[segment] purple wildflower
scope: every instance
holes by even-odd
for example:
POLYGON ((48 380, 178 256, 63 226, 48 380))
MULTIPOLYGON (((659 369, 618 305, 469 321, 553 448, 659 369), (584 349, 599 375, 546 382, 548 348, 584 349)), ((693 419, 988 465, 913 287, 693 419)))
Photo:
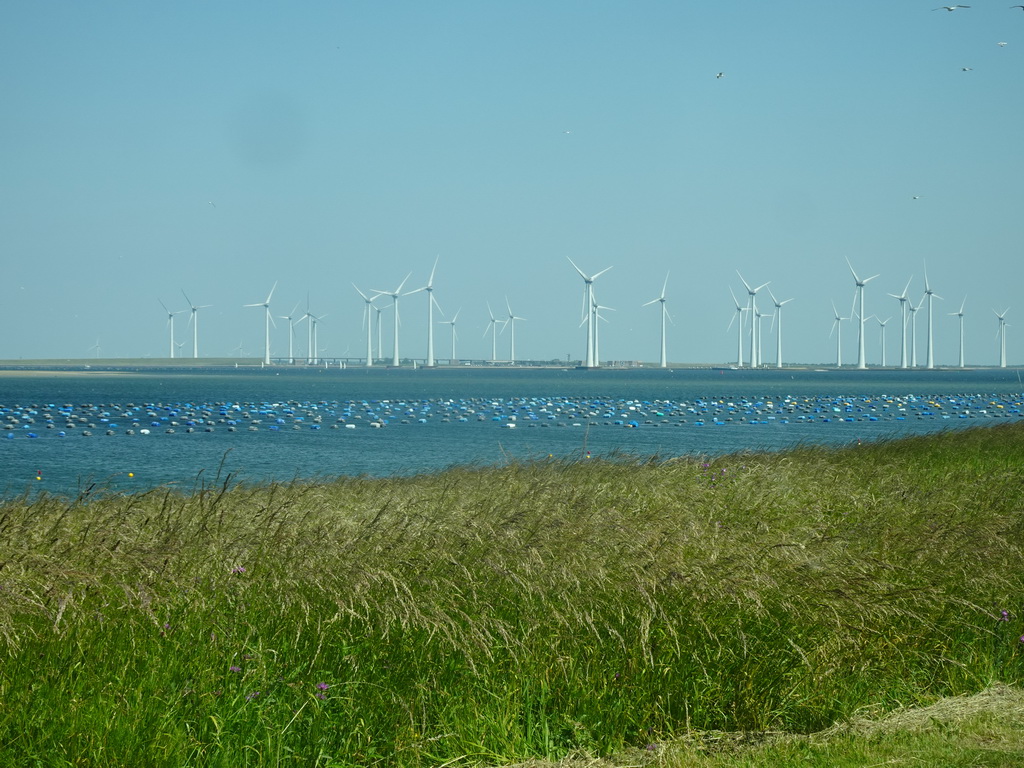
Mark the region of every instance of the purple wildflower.
POLYGON ((236 566, 231 569, 231 574, 242 574, 246 572, 245 566, 236 566))
POLYGON ((235 673, 239 673, 242 671, 240 667, 233 665, 229 667, 229 672, 235 673))
POLYGON ((326 700, 327 698, 326 694, 322 692, 318 692, 314 695, 319 699, 322 700, 326 700))
POLYGON ((326 691, 329 689, 329 685, 324 682, 320 682, 316 684, 316 688, 321 691, 326 691))
POLYGON ((246 700, 251 701, 255 699, 260 696, 260 691, 254 691, 246 695, 246 700))
POLYGON ((1002 621, 1007 622, 1011 619, 1010 618, 1007 610, 1002 610, 1001 615, 998 621, 1002 621))
POLYGON ((660 746, 656 743, 651 743, 646 745, 645 749, 649 751, 656 751, 659 747, 660 746))

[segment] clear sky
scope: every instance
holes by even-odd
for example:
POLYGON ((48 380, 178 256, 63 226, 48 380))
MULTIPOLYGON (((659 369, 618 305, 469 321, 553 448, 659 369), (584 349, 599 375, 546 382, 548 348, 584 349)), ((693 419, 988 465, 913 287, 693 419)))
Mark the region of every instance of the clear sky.
MULTIPOLYGON (((167 357, 167 312, 198 304, 201 356, 263 356, 264 318, 258 306, 276 282, 271 311, 321 314, 318 342, 328 356, 364 354, 363 291, 421 288, 438 258, 433 292, 447 319, 457 315, 459 357, 490 358, 487 302, 497 316, 515 312, 516 358, 583 358, 586 332, 580 326, 583 283, 567 259, 589 273, 613 267, 594 283, 598 302, 610 309, 600 329, 601 359, 658 361, 660 341, 658 298, 667 275, 668 360, 683 363, 735 363, 736 338, 730 289, 747 302, 738 274, 784 298, 784 360, 834 364, 833 308, 849 317, 855 288, 846 258, 867 283, 865 315, 887 317, 887 363, 899 362, 899 304, 889 292, 922 299, 925 269, 935 291, 935 364, 957 363, 958 309, 964 303, 967 364, 997 364, 996 315, 1007 308, 1009 364, 1024 363, 1024 150, 1024 11, 986 0, 950 13, 925 0, 521 1, 300 2, 18 2, 5 3, 0 28, 0 358, 167 357)), ((422 292, 401 299, 401 355, 426 355, 426 299, 422 292)), ((855 362, 857 322, 843 326, 843 362, 855 362)), ((880 362, 879 326, 867 324, 867 362, 880 362)), ((183 313, 175 317, 175 337, 191 355, 192 332, 183 313)), ((287 354, 287 322, 279 319, 271 343, 273 356, 287 354)), ((450 355, 450 325, 436 326, 436 355, 450 355)), ((765 319, 762 358, 775 362, 775 336, 765 319)), ((384 314, 384 352, 391 352, 391 309, 384 314)), ((918 313, 919 357, 924 360, 924 311, 918 313)), ((498 337, 498 358, 508 357, 508 330, 498 337)), ((296 344, 305 355, 305 325, 296 344)), ((772 309, 764 291, 758 308, 772 309)))

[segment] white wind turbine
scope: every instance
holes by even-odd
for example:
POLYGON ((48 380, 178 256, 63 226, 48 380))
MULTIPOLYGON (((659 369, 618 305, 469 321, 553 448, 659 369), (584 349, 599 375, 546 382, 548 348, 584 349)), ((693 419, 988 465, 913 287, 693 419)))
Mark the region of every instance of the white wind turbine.
POLYGON ((864 288, 865 284, 879 276, 877 274, 871 277, 861 280, 857 275, 847 258, 848 265, 855 280, 856 288, 856 300, 859 304, 858 313, 859 324, 858 343, 858 352, 857 369, 866 369, 865 337, 864 337, 866 317, 864 313, 864 288))
POLYGON ((189 305, 191 312, 189 320, 193 328, 193 358, 198 358, 198 309, 207 308, 212 305, 202 305, 198 306, 193 304, 182 289, 183 295, 189 305))
POLYGON ((916 368, 918 364, 916 338, 916 314, 921 308, 924 302, 922 296, 922 301, 915 307, 911 301, 907 309, 910 313, 911 337, 911 367, 916 368))
POLYGON ((515 316, 512 311, 506 296, 506 306, 508 310, 508 317, 502 330, 507 326, 510 328, 510 363, 514 365, 516 360, 515 347, 515 320, 525 320, 525 318, 515 316))
POLYGON ((449 324, 451 327, 451 363, 454 365, 457 359, 456 354, 456 337, 457 339, 456 326, 457 318, 461 310, 461 307, 455 314, 451 320, 447 321, 440 321, 444 324, 449 324))
POLYGON ((958 367, 965 368, 964 328, 964 308, 966 300, 966 297, 965 297, 958 312, 949 313, 949 315, 959 317, 959 346, 958 367))
POLYGON ((568 259, 574 268, 583 279, 585 284, 584 295, 584 306, 587 313, 585 319, 587 326, 587 349, 584 361, 584 368, 592 368, 598 366, 596 344, 596 302, 594 298, 593 283, 598 277, 612 268, 610 266, 590 276, 584 273, 572 260, 568 259))
POLYGON ((773 325, 777 322, 776 337, 776 368, 783 368, 782 345, 782 306, 787 303, 793 300, 792 298, 781 301, 777 300, 769 288, 768 292, 773 302, 776 311, 773 318, 773 325))
POLYGON ((270 328, 273 323, 276 329, 276 323, 274 323, 270 310, 270 301, 273 293, 276 288, 277 283, 276 280, 273 286, 265 301, 261 303, 243 305, 243 307, 263 307, 265 310, 265 334, 264 357, 264 365, 270 365, 270 328))
POLYGON ((883 321, 876 316, 874 316, 880 327, 881 362, 881 367, 886 367, 886 355, 885 328, 891 317, 883 321))
POLYGON ((496 362, 496 340, 497 330, 496 326, 498 321, 493 314, 488 301, 487 307, 490 320, 488 325, 483 334, 485 338, 489 331, 492 338, 492 348, 491 361, 492 363, 496 362))
POLYGON ((661 303, 661 339, 660 360, 659 367, 663 368, 667 368, 666 329, 666 322, 671 319, 667 311, 665 294, 667 287, 667 282, 669 274, 667 273, 660 296, 642 305, 643 306, 648 306, 657 302, 661 303))
POLYGON ((375 289, 373 291, 379 295, 387 295, 391 296, 393 300, 394 318, 393 354, 392 361, 392 365, 397 368, 400 364, 399 345, 399 332, 400 318, 399 313, 398 300, 401 295, 401 291, 411 274, 410 272, 394 291, 383 291, 375 289))
POLYGON ((900 295, 893 294, 889 294, 891 297, 896 298, 900 302, 901 312, 901 360, 900 367, 906 369, 908 366, 907 333, 907 319, 908 321, 907 309, 908 299, 907 294, 912 276, 900 295))
POLYGON ((751 324, 750 347, 750 368, 756 368, 760 366, 759 352, 760 342, 758 338, 759 326, 757 320, 756 297, 757 292, 768 285, 768 281, 756 288, 751 287, 737 270, 737 274, 744 285, 748 293, 748 305, 747 310, 752 319, 751 324))
POLYGON ((434 338, 433 331, 434 327, 433 312, 435 305, 439 306, 433 296, 433 280, 439 257, 437 257, 432 268, 427 284, 423 287, 411 291, 404 295, 410 295, 422 291, 426 291, 428 296, 427 350, 427 354, 425 364, 426 367, 435 367, 434 344, 434 338))
POLYGON ((998 336, 999 354, 999 367, 1003 368, 1007 367, 1006 360, 1006 338, 1005 330, 1008 325, 1005 319, 1005 315, 1009 312, 1009 307, 1001 314, 992 310, 996 315, 999 323, 997 332, 998 336))
POLYGON ((383 358, 382 345, 382 322, 381 318, 384 308, 378 307, 375 306, 376 316, 377 340, 377 358, 383 358))
POLYGON ((927 271, 925 266, 925 296, 928 302, 927 348, 927 363, 926 367, 930 369, 934 368, 933 331, 933 298, 943 299, 937 295, 930 287, 927 275, 927 271))
POLYGON ((730 286, 729 290, 734 302, 737 314, 733 316, 726 330, 726 333, 731 328, 732 324, 738 320, 737 327, 737 367, 743 367, 743 313, 747 310, 738 301, 730 286))
POLYGON ((174 321, 174 316, 185 311, 184 309, 176 312, 171 312, 162 301, 158 299, 161 305, 168 315, 169 339, 169 358, 173 359, 175 356, 174 321))
POLYGON ((378 296, 370 297, 363 293, 358 287, 353 284, 355 289, 365 302, 365 306, 363 316, 363 322, 366 332, 366 358, 365 367, 372 367, 373 363, 372 340, 372 333, 373 319, 371 314, 373 307, 372 303, 378 296))
POLYGON ((836 332, 837 342, 837 367, 842 367, 842 359, 841 328, 841 324, 843 321, 851 319, 850 317, 845 318, 840 316, 833 301, 832 303, 834 314, 834 322, 831 330, 836 332))
POLYGON ((280 319, 287 319, 289 326, 289 345, 288 350, 289 364, 295 364, 294 349, 294 327, 306 317, 304 316, 296 321, 295 314, 299 306, 298 302, 291 312, 285 316, 280 316, 280 319))
POLYGON ((328 315, 317 316, 307 312, 307 317, 309 318, 311 337, 311 347, 312 353, 311 364, 318 364, 320 359, 320 355, 322 351, 318 346, 317 331, 318 333, 318 323, 328 315))

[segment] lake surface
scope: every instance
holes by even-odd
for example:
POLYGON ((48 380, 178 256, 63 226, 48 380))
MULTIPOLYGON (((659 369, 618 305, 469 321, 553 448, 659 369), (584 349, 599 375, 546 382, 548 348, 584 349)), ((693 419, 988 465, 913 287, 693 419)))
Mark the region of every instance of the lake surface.
POLYGON ((389 476, 433 472, 457 464, 493 465, 516 459, 624 454, 640 456, 716 455, 746 450, 778 450, 798 444, 836 445, 1020 419, 1023 386, 1017 369, 939 370, 763 370, 699 369, 639 370, 475 369, 268 369, 209 372, 162 371, 59 373, 0 373, 0 493, 7 497, 28 491, 72 494, 92 482, 114 490, 141 490, 170 483, 188 489, 229 473, 245 481, 286 480, 354 475, 389 476))

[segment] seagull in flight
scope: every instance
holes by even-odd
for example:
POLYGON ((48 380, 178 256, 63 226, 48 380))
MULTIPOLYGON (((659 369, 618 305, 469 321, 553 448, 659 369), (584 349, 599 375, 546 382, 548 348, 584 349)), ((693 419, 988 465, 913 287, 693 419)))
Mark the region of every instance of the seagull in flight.
POLYGON ((1014 8, 1021 8, 1023 11, 1024 9, 1024 5, 1016 5, 1010 7, 1011 9, 1014 8))
MULTIPOLYGON (((997 46, 1001 47, 1005 47, 1007 44, 1008 43, 1004 42, 1000 41, 1002 42, 997 42, 997 46)), ((1024 8, 1024 6, 1019 6, 1023 8, 1024 8)))
POLYGON ((950 12, 954 11, 960 8, 969 8, 972 6, 962 5, 955 5, 953 6, 941 6, 931 10, 939 10, 944 9, 950 12))
POLYGON ((724 77, 724 72, 718 72, 716 76, 717 79, 720 79, 724 77))
POLYGON ((972 71, 972 68, 968 67, 962 67, 962 71, 966 72, 971 71, 972 71))
POLYGON ((211 206, 215 208, 216 208, 216 206, 213 201, 208 201, 211 206))

